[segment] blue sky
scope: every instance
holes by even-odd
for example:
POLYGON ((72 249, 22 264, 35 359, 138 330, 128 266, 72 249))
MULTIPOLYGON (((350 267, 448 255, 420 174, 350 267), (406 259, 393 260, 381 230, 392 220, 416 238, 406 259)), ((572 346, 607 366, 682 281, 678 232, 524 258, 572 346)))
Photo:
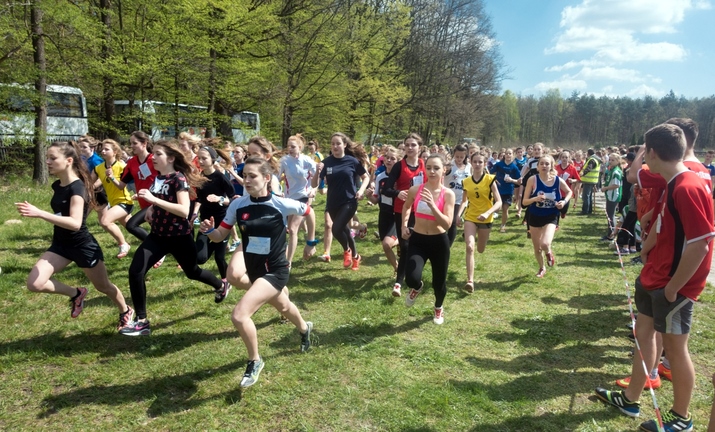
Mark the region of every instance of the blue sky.
POLYGON ((574 91, 599 95, 641 97, 645 95, 660 97, 672 90, 677 94, 691 98, 715 95, 715 0, 483 0, 510 78, 503 81, 501 89, 524 95, 540 95, 552 88, 558 88, 562 96, 567 97, 574 91))

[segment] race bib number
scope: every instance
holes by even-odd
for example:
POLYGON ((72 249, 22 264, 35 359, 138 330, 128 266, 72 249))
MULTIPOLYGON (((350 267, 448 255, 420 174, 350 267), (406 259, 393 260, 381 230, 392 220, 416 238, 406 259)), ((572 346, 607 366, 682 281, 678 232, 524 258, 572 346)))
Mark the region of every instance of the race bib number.
POLYGON ((393 199, 390 197, 383 195, 381 195, 381 203, 384 204, 389 205, 393 205, 393 199))
POLYGON ((147 164, 146 162, 139 166, 139 171, 141 178, 141 180, 143 180, 150 177, 151 175, 151 170, 147 164))
POLYGON ((249 236, 249 239, 246 250, 247 253, 251 253, 259 255, 268 255, 270 251, 270 238, 266 237, 261 237, 249 236))
POLYGON ((422 185, 424 180, 423 178, 423 174, 421 173, 412 178, 412 186, 415 186, 422 185))

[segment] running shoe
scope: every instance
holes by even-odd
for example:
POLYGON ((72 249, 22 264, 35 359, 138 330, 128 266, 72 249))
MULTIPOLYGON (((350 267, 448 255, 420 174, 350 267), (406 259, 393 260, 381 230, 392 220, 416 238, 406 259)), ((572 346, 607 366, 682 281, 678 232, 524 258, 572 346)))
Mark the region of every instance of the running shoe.
POLYGON ((359 266, 362 259, 362 258, 359 254, 358 256, 352 259, 352 263, 351 270, 355 271, 359 270, 359 266))
MULTIPOLYGON (((644 389, 649 389, 651 388, 656 389, 660 388, 662 383, 659 375, 654 379, 648 378, 644 386, 644 389)), ((628 388, 631 378, 631 376, 616 380, 616 385, 623 388, 628 388)))
POLYGON ((546 258, 547 264, 549 267, 553 267, 555 263, 555 257, 552 251, 546 253, 546 258))
POLYGON ((352 265, 352 252, 350 249, 346 249, 348 250, 344 251, 343 258, 343 265, 346 269, 351 267, 352 265))
POLYGON ((127 311, 119 314, 119 323, 117 329, 118 331, 125 327, 126 326, 132 321, 134 313, 134 311, 131 307, 127 305, 127 311))
POLYGON ((464 290, 468 293, 473 293, 474 291, 474 283, 472 282, 467 282, 464 286, 464 290))
POLYGON ((635 402, 627 401, 624 395, 623 391, 611 391, 598 387, 595 390, 595 394, 599 399, 608 404, 619 409, 624 414, 631 417, 638 417, 640 413, 640 406, 639 402, 635 402))
POLYGON ((659 363, 658 368, 658 372, 659 376, 662 376, 662 378, 668 380, 668 381, 672 381, 672 373, 671 369, 667 368, 663 363, 659 363))
POLYGON ((643 264, 641 256, 638 256, 631 259, 631 264, 635 265, 639 264, 643 264))
POLYGON ((264 366, 264 362, 259 356, 259 360, 251 360, 247 362, 246 370, 241 381, 240 386, 244 388, 250 387, 258 381, 260 373, 264 366))
MULTIPOLYGON (((688 414, 688 418, 684 418, 670 410, 662 414, 663 428, 664 432, 689 432, 693 430, 693 426, 692 417, 688 414)), ((641 423, 639 430, 649 432, 651 431, 656 432, 660 431, 657 419, 654 419, 641 423)))
POLYGON ((281 314, 279 319, 279 323, 282 324, 287 324, 289 321, 289 319, 285 316, 282 314, 281 314))
POLYGON ((122 327, 119 331, 120 334, 128 336, 147 336, 151 334, 150 322, 147 320, 143 321, 133 321, 122 327))
POLYGON ((222 286, 219 290, 215 290, 215 303, 221 303, 227 296, 231 289, 231 286, 228 281, 224 278, 223 280, 222 278, 222 286))
POLYGON ((630 254, 630 250, 627 248, 618 248, 612 253, 615 255, 628 255, 630 254))
POLYGON ((312 329, 313 327, 313 323, 309 321, 306 322, 307 327, 307 331, 304 333, 300 333, 301 339, 300 350, 304 353, 310 350, 311 344, 310 338, 312 329))
POLYGON ((600 241, 605 242, 612 242, 613 240, 613 238, 608 236, 605 236, 601 237, 600 241))
POLYGON ((165 256, 163 257, 153 265, 153 268, 156 269, 160 267, 163 263, 165 259, 165 256))
POLYGON ((412 307, 414 304, 423 287, 423 282, 421 282, 420 288, 419 290, 411 289, 410 290, 409 294, 405 299, 405 305, 408 307, 412 307))
POLYGON ((130 251, 130 245, 126 243, 119 246, 119 252, 116 257, 119 259, 123 258, 127 256, 129 251, 130 251))
POLYGON ((80 315, 83 310, 84 304, 84 300, 88 292, 87 288, 82 287, 78 287, 76 295, 70 299, 71 311, 71 317, 76 318, 80 315))
POLYGON ((527 231, 526 236, 527 234, 527 239, 531 239, 531 235, 530 231, 527 231))
POLYGON ((536 275, 536 277, 541 278, 543 278, 544 277, 546 272, 546 268, 542 267, 536 275))
POLYGON ((329 263, 331 262, 331 257, 329 253, 327 252, 324 253, 324 254, 318 257, 319 260, 324 262, 329 263))
POLYGON ((505 225, 501 225, 499 232, 502 233, 506 233, 506 227, 505 225))
POLYGON ((401 284, 397 283, 395 283, 392 290, 392 296, 395 297, 400 297, 401 295, 401 284))
POLYGON ((434 308, 434 315, 433 322, 438 325, 439 325, 443 324, 444 320, 444 314, 443 307, 439 307, 441 308, 434 308))

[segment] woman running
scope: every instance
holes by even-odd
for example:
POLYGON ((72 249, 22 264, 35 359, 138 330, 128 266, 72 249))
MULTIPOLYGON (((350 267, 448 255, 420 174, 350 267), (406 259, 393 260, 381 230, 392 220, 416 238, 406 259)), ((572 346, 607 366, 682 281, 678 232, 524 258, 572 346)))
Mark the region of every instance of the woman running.
POLYGON ((119 245, 119 252, 116 258, 124 258, 128 254, 130 247, 123 234, 114 222, 118 221, 124 227, 130 219, 134 204, 128 191, 125 187, 119 188, 117 184, 117 178, 121 176, 125 168, 125 163, 118 158, 121 151, 120 145, 115 140, 107 139, 100 144, 100 153, 105 163, 96 166, 92 176, 93 180, 98 179, 104 187, 108 203, 98 209, 100 225, 115 238, 119 245))
MULTIPOLYGON (((200 213, 201 220, 215 220, 217 224, 225 217, 227 208, 234 196, 234 188, 226 177, 214 167, 219 157, 228 160, 229 156, 222 151, 207 146, 199 149, 197 155, 203 176, 208 179, 201 187, 196 190, 197 196, 196 211, 200 213)), ((219 243, 210 242, 207 236, 200 231, 196 237, 197 263, 200 265, 205 263, 213 255, 223 283, 222 290, 215 292, 215 302, 221 302, 229 292, 230 288, 226 278, 228 265, 225 258, 227 250, 226 246, 227 240, 219 243)))
POLYGON ((524 191, 523 206, 528 208, 529 225, 532 233, 531 237, 537 262, 539 266, 539 270, 536 276, 542 278, 546 272, 543 253, 546 257, 546 264, 551 268, 555 263, 555 257, 551 245, 560 215, 560 211, 570 200, 572 193, 568 185, 556 174, 554 158, 549 155, 539 158, 537 167, 538 174, 530 177, 525 186, 524 191))
POLYGON ((446 280, 450 254, 450 246, 447 232, 453 220, 454 194, 449 188, 443 186, 446 160, 439 154, 431 154, 427 159, 425 166, 427 182, 410 188, 403 208, 401 225, 402 236, 410 241, 407 251, 406 282, 411 289, 405 300, 406 307, 411 307, 423 289, 422 274, 425 264, 429 260, 432 266, 432 284, 435 294, 433 323, 441 325, 444 321, 443 302, 446 295, 446 280), (410 216, 414 212, 414 230, 409 227, 410 216))
POLYGON ((503 204, 496 183, 496 176, 488 173, 486 169, 486 153, 474 153, 471 158, 472 176, 463 181, 463 198, 459 210, 460 217, 464 214, 464 232, 466 251, 467 282, 463 288, 469 293, 474 292, 474 261, 475 239, 476 237, 477 253, 484 253, 490 235, 494 214, 503 204))
MULTIPOLYGON (((293 199, 306 204, 310 204, 315 195, 315 191, 311 186, 311 180, 316 174, 316 165, 309 156, 302 154, 303 147, 305 146, 305 139, 299 134, 288 137, 287 146, 288 154, 280 159, 279 178, 284 178, 286 187, 286 197, 293 199)), ((288 217, 288 231, 290 238, 286 252, 288 261, 290 267, 298 244, 298 232, 303 222, 304 218, 300 215, 293 215, 288 217)))
POLYGON ((247 290, 232 312, 232 320, 248 351, 248 364, 240 385, 245 388, 255 384, 265 364, 258 352, 257 332, 252 317, 262 305, 269 303, 292 322, 300 332, 301 338, 300 348, 303 353, 310 349, 310 334, 313 326, 311 322, 304 321, 297 307, 289 299, 286 287, 290 271, 286 257, 286 216, 300 214, 306 218, 308 229, 306 245, 304 252, 304 260, 315 254, 315 216, 309 205, 271 194, 273 168, 264 158, 250 157, 244 164, 244 187, 247 195, 233 201, 229 206, 225 219, 214 229, 215 220, 202 220, 200 230, 213 241, 219 242, 226 238, 232 227, 237 224, 242 237, 243 254, 234 254, 230 262, 228 280, 234 286, 247 290))
MULTIPOLYGON (((564 180, 571 190, 574 197, 578 196, 575 189, 580 179, 579 171, 571 161, 569 151, 565 150, 559 155, 559 162, 556 166, 557 175, 563 180, 564 180)), ((560 211, 562 219, 566 217, 570 204, 568 202, 560 211)))
POLYGON ((515 185, 520 185, 520 171, 514 160, 514 154, 512 149, 506 149, 504 153, 504 159, 496 161, 490 171, 495 177, 502 203, 501 212, 501 223, 500 232, 505 234, 509 207, 511 206, 514 193, 515 185))
POLYGON ((175 140, 161 140, 154 144, 153 153, 153 163, 159 174, 150 189, 140 189, 136 195, 150 204, 146 219, 151 220, 151 232, 136 251, 129 269, 129 280, 133 303, 136 310, 136 319, 121 329, 119 333, 130 336, 149 335, 151 331, 146 312, 146 286, 145 277, 150 267, 168 254, 172 254, 187 277, 192 280, 197 280, 211 286, 216 292, 216 303, 222 301, 228 292, 228 286, 210 272, 200 269, 197 263, 196 247, 192 232, 192 223, 189 219, 190 196, 190 187, 200 187, 206 180, 193 170, 192 165, 175 140))
POLYGON ((320 174, 312 179, 312 186, 317 188, 319 180, 324 179, 329 186, 326 201, 326 209, 332 221, 332 235, 339 242, 343 249, 343 267, 357 271, 362 258, 358 253, 355 242, 350 233, 350 223, 357 209, 357 201, 362 198, 369 183, 368 178, 368 173, 364 165, 367 161, 367 156, 362 147, 352 142, 345 134, 339 132, 333 134, 331 138, 331 146, 332 154, 323 160, 318 167, 320 174), (355 183, 360 182, 359 186, 355 183))
POLYGON ((456 238, 457 226, 461 226, 461 218, 459 218, 459 206, 461 205, 463 197, 463 188, 462 184, 463 180, 471 176, 471 166, 468 157, 468 149, 464 144, 460 144, 455 147, 452 160, 445 178, 448 180, 445 182, 455 195, 455 206, 453 214, 454 218, 448 232, 449 241, 451 246, 456 238))
MULTIPOLYGON (((419 158, 419 151, 422 144, 422 139, 417 133, 411 133, 403 140, 405 157, 395 165, 384 186, 382 194, 394 199, 393 210, 397 236, 401 252, 398 262, 396 279, 393 286, 392 295, 396 297, 401 296, 401 287, 404 282, 407 257, 408 240, 402 234, 402 213, 404 204, 410 188, 424 183, 425 179, 424 160, 419 158)), ((411 228, 414 224, 414 215, 406 224, 411 228)))
POLYGON ((133 311, 126 303, 121 291, 109 281, 101 248, 87 228, 86 223, 90 202, 91 183, 85 162, 80 158, 78 150, 71 142, 53 142, 46 152, 46 163, 50 174, 59 178, 52 184, 53 194, 50 204, 52 212, 41 210, 26 201, 15 205, 22 217, 39 218, 54 225, 52 244, 34 265, 28 277, 27 286, 30 291, 35 292, 64 295, 70 298, 71 318, 77 318, 83 310, 85 297, 89 291, 85 287, 74 288, 60 282, 52 277, 73 262, 81 269, 96 289, 106 295, 119 309, 119 329, 132 320, 133 311))
POLYGON ((370 199, 375 204, 379 203, 378 224, 378 236, 381 240, 383 250, 388 261, 392 266, 395 272, 397 271, 397 260, 395 254, 392 249, 398 244, 396 236, 396 231, 393 208, 393 198, 387 196, 382 193, 384 189, 384 185, 391 171, 401 156, 400 152, 394 147, 390 145, 383 146, 384 154, 382 157, 384 169, 375 177, 375 186, 374 190, 368 190, 370 199))

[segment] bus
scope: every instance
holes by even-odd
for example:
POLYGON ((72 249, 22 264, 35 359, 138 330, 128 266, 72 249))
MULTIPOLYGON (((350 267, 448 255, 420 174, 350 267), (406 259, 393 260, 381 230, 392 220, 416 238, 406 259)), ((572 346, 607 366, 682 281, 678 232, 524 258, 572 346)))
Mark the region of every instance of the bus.
MULTIPOLYGON (((133 101, 132 105, 129 100, 114 100, 115 114, 121 131, 127 134, 135 130, 141 130, 145 132, 155 141, 159 139, 176 137, 181 132, 187 132, 193 135, 203 138, 207 136, 210 119, 207 107, 203 106, 183 104, 177 104, 151 100, 143 101, 133 101)), ((258 113, 243 111, 232 116, 232 135, 235 142, 245 142, 249 138, 260 133, 260 118, 258 113)), ((215 129, 211 129, 211 136, 215 136, 215 129)))
MULTIPOLYGON (((86 100, 81 89, 74 87, 55 85, 47 85, 47 141, 62 141, 75 140, 88 133, 88 118, 86 100)), ((36 91, 33 87, 14 84, 0 84, 0 144, 5 145, 15 142, 30 142, 34 137, 34 128, 35 114, 32 99, 36 95, 36 91)))

